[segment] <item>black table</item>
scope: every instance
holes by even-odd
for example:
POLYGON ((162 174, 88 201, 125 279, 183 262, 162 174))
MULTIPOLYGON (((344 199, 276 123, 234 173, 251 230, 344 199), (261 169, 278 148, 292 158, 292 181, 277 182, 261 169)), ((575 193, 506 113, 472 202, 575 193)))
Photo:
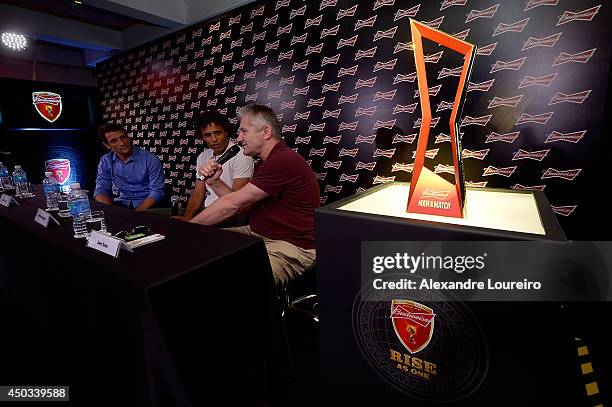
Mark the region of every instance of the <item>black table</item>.
POLYGON ((19 200, 21 205, 10 209, 0 206, 0 318, 2 322, 0 383, 4 385, 70 385, 72 405, 190 406, 207 404, 212 399, 226 400, 226 405, 255 405, 274 396, 274 388, 290 371, 287 345, 266 250, 262 240, 209 227, 179 222, 154 214, 142 213, 92 202, 92 210, 103 210, 109 231, 128 230, 139 225, 149 225, 154 232, 167 236, 165 240, 135 249, 134 254, 122 251, 117 259, 86 247, 84 239, 73 239, 71 220, 64 220, 58 230, 48 230, 33 221, 37 209, 45 206, 38 188, 38 197, 19 200))

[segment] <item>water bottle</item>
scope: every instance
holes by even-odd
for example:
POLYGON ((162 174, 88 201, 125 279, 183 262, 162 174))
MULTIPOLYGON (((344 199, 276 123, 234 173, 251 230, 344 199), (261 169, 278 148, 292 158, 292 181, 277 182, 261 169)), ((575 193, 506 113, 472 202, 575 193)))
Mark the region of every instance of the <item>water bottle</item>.
POLYGON ((2 189, 7 190, 12 189, 12 185, 11 180, 8 169, 7 168, 1 161, 0 163, 0 189, 2 189))
POLYGON ((51 172, 45 172, 45 178, 43 181, 43 191, 46 198, 47 207, 46 210, 49 211, 55 211, 59 210, 58 201, 59 188, 59 184, 51 172))
POLYGON ((27 181, 27 176, 25 172, 20 165, 16 165, 13 174, 13 181, 16 188, 16 196, 19 197, 25 196, 28 194, 27 181))
POLYGON ((86 220, 91 215, 91 210, 89 200, 86 192, 80 189, 80 183, 75 183, 70 186, 71 190, 69 197, 69 207, 73 218, 74 238, 82 238, 87 236, 86 220))

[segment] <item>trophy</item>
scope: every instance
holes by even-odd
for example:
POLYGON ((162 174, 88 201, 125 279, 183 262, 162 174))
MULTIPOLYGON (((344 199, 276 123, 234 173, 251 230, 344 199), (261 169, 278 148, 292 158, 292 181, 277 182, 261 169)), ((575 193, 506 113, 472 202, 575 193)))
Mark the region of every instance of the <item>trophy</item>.
POLYGON ((465 185, 461 155, 461 142, 456 118, 461 115, 466 92, 466 87, 471 71, 476 50, 476 46, 411 19, 410 21, 422 117, 417 146, 408 201, 407 212, 452 217, 463 217, 463 211, 465 195, 465 185), (452 155, 454 170, 454 184, 424 166, 431 126, 432 117, 422 38, 428 39, 440 45, 451 49, 463 55, 463 65, 459 79, 459 83, 456 91, 449 123, 452 155))

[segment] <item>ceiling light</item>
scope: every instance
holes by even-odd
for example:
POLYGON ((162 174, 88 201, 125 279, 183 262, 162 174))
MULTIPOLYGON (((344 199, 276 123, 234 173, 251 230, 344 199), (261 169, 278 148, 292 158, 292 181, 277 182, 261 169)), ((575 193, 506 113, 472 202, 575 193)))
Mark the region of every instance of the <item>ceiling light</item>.
POLYGON ((21 51, 27 47, 27 41, 25 36, 21 34, 11 33, 6 32, 1 34, 2 43, 7 47, 13 50, 21 51))

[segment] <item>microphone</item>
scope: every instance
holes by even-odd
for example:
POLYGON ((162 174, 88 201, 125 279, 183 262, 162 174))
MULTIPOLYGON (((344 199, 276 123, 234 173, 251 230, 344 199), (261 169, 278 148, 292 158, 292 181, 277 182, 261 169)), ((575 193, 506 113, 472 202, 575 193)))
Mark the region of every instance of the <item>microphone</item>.
POLYGON ((177 204, 179 201, 179 196, 175 195, 174 195, 170 197, 171 207, 171 216, 178 216, 178 208, 177 204))
MULTIPOLYGON (((237 155, 240 150, 240 146, 236 144, 233 145, 216 160, 216 161, 219 165, 223 165, 226 162, 232 158, 237 155)), ((203 180, 207 178, 199 174, 195 177, 199 180, 203 180)))

